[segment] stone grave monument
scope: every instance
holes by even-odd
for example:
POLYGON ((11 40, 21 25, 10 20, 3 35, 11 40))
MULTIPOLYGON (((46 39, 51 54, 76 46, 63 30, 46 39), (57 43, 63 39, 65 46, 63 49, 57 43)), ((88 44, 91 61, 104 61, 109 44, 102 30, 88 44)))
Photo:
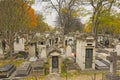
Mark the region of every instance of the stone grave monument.
POLYGON ((116 50, 118 56, 119 54, 120 56, 120 44, 119 42, 116 46, 115 52, 116 50))
POLYGON ((46 59, 47 57, 46 51, 46 47, 43 47, 41 50, 41 57, 42 59, 46 59))
POLYGON ((69 44, 66 48, 66 57, 72 57, 72 49, 70 45, 69 44))
POLYGON ((120 60, 120 56, 119 55, 118 57, 116 52, 112 52, 111 51, 110 56, 107 56, 107 60, 111 61, 110 62, 110 73, 106 75, 106 80, 120 80, 120 76, 117 76, 116 74, 117 64, 117 60, 120 60))
POLYGON ((81 70, 94 70, 95 68, 95 40, 93 36, 88 36, 82 35, 78 37, 77 37, 76 52, 76 63, 80 66, 81 70))
POLYGON ((61 73, 61 51, 55 48, 53 49, 50 51, 49 50, 48 57, 49 61, 48 59, 49 63, 50 67, 49 66, 50 73, 61 73))
POLYGON ((44 60, 42 59, 40 59, 32 63, 32 73, 30 74, 35 75, 37 76, 38 75, 45 75, 45 71, 44 60))
POLYGON ((28 76, 32 68, 31 63, 29 62, 24 62, 20 65, 21 66, 17 68, 15 76, 18 77, 28 76))

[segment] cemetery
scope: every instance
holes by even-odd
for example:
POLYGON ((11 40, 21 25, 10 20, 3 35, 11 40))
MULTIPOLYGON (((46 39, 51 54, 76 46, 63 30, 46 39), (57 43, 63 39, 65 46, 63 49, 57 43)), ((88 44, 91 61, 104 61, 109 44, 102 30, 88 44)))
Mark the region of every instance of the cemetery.
MULTIPOLYGON (((119 80, 119 76, 115 73, 120 69, 119 62, 116 61, 120 59, 119 56, 119 54, 113 55, 114 54, 119 53, 119 43, 117 44, 115 48, 116 48, 113 54, 107 45, 106 47, 105 44, 101 41, 105 38, 100 35, 99 42, 99 47, 95 47, 95 40, 93 36, 89 34, 71 33, 70 35, 66 35, 65 38, 64 44, 62 47, 61 37, 50 33, 50 34, 46 36, 46 40, 45 38, 40 38, 44 35, 37 35, 37 39, 36 37, 33 38, 37 41, 35 42, 29 42, 27 46, 28 50, 26 52, 25 48, 26 48, 25 44, 19 42, 14 44, 15 47, 13 55, 15 60, 22 60, 22 62, 19 66, 15 67, 15 66, 11 64, 7 64, 7 65, 0 68, 0 76, 6 77, 13 76, 12 79, 20 77, 23 78, 27 78, 33 76, 44 76, 48 77, 45 75, 52 76, 55 72, 55 74, 68 75, 67 78, 70 74, 74 73, 77 74, 81 74, 85 72, 87 74, 86 72, 92 71, 94 72, 98 71, 99 72, 105 71, 106 73, 107 74, 103 76, 107 79, 105 80, 119 80), (24 46, 21 48, 17 48, 21 45, 24 46), (73 36, 69 36, 71 35, 75 35, 75 37, 73 36), (14 72, 14 75, 11 74, 14 72), (118 55, 118 59, 117 56, 117 55, 118 55), (113 58, 111 57, 114 56, 113 58), (46 65, 47 62, 47 67, 46 65), (118 65, 117 67, 115 66, 118 65), (110 69, 110 73, 109 71, 110 69)), ((1 48, 1 53, 3 53, 2 49, 1 48)), ((114 51, 114 48, 110 48, 111 49, 113 49, 114 51)))
MULTIPOLYGON (((12 54, 15 60, 21 60, 21 63, 16 67, 12 64, 8 64, 8 63, 4 66, 0 68, 0 76, 4 78, 5 77, 6 78, 12 75, 12 77, 11 79, 21 78, 24 79, 31 77, 44 76, 50 78, 48 77, 58 74, 62 76, 60 77, 66 78, 64 77, 68 78, 69 76, 73 76, 73 73, 77 75, 78 76, 82 74, 89 74, 89 71, 92 71, 94 76, 94 72, 98 72, 98 74, 96 76, 100 74, 104 71, 106 73, 104 74, 105 80, 119 80, 119 76, 115 73, 120 69, 119 63, 120 65, 119 56, 119 47, 119 42, 116 46, 116 49, 113 48, 113 52, 111 52, 111 47, 109 51, 109 49, 108 46, 101 47, 105 44, 101 43, 98 44, 102 46, 96 47, 95 46, 95 40, 93 36, 89 34, 82 34, 74 33, 67 36, 68 35, 65 36, 67 40, 64 41, 64 45, 63 47, 60 39, 62 38, 62 37, 54 35, 51 34, 46 37, 48 39, 46 40, 40 37, 44 34, 40 35, 37 35, 37 42, 29 42, 27 46, 28 50, 27 51, 25 50, 26 46, 24 44, 24 49, 20 49, 16 47, 15 53, 12 54), (70 35, 74 35, 77 37, 70 37, 70 35), (13 76, 12 74, 14 72, 13 76)), ((13 46, 16 46, 21 45, 20 43, 16 45, 13 46)), ((101 37, 99 42, 102 41, 101 37)), ((1 53, 3 53, 2 50, 1 53)))
POLYGON ((0 80, 120 80, 120 0, 0 0, 0 58, 0 80))

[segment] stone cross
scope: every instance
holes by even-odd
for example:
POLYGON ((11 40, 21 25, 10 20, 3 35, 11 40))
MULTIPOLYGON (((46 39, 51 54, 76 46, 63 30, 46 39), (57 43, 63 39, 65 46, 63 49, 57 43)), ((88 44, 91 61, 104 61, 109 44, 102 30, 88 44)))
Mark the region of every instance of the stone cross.
POLYGON ((115 74, 116 73, 117 65, 117 60, 120 60, 120 56, 117 56, 117 52, 110 52, 110 56, 107 56, 107 60, 111 61, 110 62, 110 73, 115 74))

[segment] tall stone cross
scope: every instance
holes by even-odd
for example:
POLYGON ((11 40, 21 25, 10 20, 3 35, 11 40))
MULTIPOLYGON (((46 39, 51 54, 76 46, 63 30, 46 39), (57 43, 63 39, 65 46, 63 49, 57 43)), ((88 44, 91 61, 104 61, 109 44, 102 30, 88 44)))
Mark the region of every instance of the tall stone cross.
POLYGON ((110 52, 110 56, 107 56, 107 60, 111 61, 110 62, 110 73, 115 74, 116 74, 117 64, 117 60, 120 60, 120 56, 117 56, 117 52, 110 52))

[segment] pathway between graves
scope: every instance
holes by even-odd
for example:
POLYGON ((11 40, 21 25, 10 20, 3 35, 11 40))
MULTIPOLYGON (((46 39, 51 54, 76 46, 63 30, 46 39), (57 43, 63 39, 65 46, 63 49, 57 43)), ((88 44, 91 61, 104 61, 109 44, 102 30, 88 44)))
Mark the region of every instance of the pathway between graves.
POLYGON ((61 80, 60 74, 56 73, 53 73, 49 74, 46 78, 46 80, 61 80))

